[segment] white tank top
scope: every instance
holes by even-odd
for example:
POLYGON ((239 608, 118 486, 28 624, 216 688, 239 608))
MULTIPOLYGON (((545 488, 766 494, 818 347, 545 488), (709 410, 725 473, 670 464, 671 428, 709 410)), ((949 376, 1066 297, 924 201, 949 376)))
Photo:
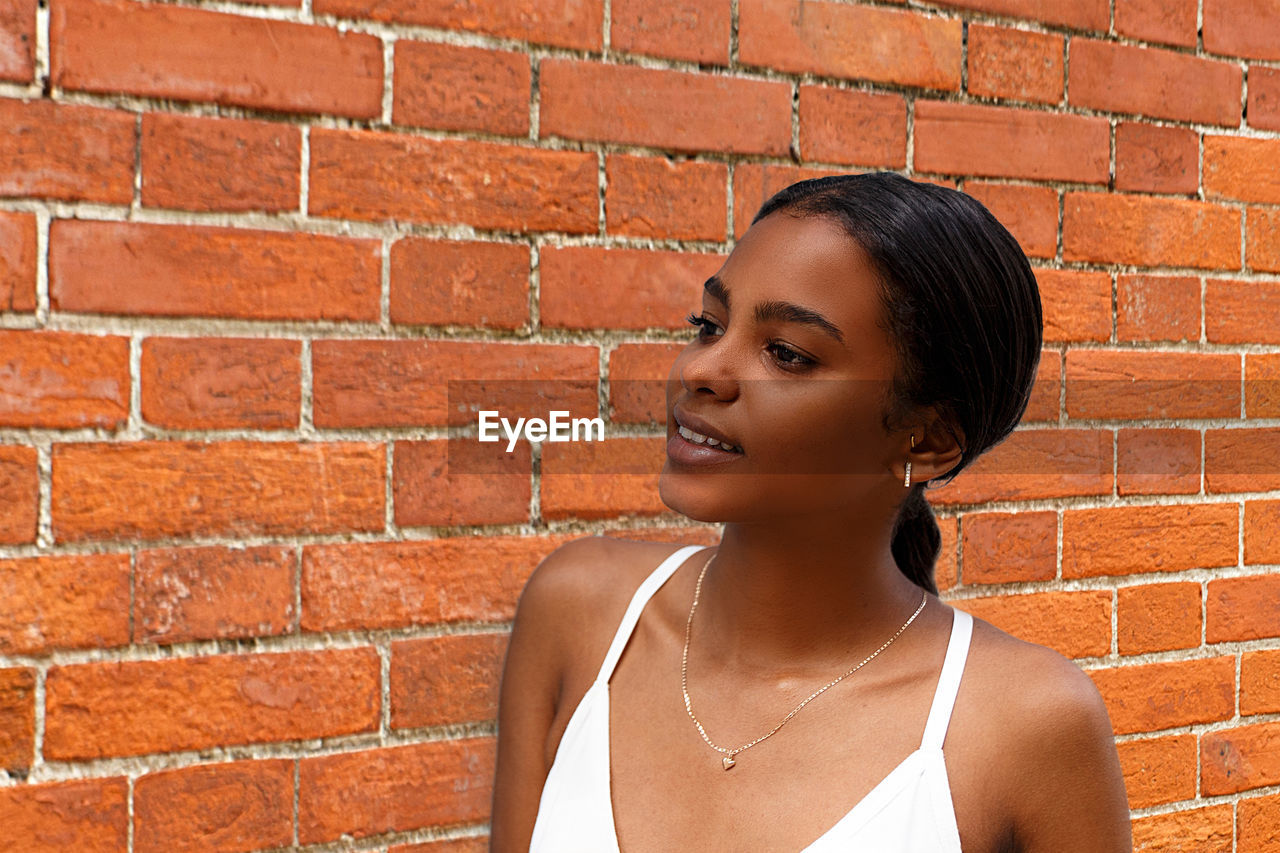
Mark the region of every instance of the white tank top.
MULTIPOLYGON (((961 848, 942 747, 969 648, 973 618, 967 613, 955 609, 952 631, 921 744, 820 838, 807 846, 802 853, 834 853, 838 851, 874 851, 878 853, 960 853, 961 848)), ((674 552, 639 586, 623 618, 596 679, 578 705, 566 727, 544 786, 529 853, 620 853, 612 813, 609 758, 609 680, 646 603, 685 560, 702 546, 686 546, 674 552)))

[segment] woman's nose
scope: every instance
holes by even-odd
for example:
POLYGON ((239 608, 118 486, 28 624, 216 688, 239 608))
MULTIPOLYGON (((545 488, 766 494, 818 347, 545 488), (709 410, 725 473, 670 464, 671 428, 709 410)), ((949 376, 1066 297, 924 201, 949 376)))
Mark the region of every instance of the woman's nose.
POLYGON ((709 342, 699 341, 690 344, 680 355, 675 366, 685 391, 692 394, 702 392, 709 393, 721 398, 731 398, 738 393, 741 356, 733 351, 726 333, 709 342))

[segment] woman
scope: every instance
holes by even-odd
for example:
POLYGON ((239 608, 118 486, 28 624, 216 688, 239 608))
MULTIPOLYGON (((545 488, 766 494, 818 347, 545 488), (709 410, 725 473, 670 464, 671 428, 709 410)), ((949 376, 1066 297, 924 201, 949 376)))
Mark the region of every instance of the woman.
POLYGON ((933 576, 940 535, 923 490, 926 482, 948 480, 1012 431, 1025 410, 1041 347, 1041 310, 1033 273, 1014 239, 980 204, 960 193, 887 173, 818 179, 794 185, 769 200, 704 291, 698 337, 678 356, 668 380, 668 457, 659 485, 665 504, 694 520, 724 523, 720 546, 709 549, 593 538, 569 542, 542 561, 521 598, 503 677, 491 842, 494 851, 791 851, 1113 853, 1132 850, 1126 796, 1106 710, 1093 684, 1074 664, 1051 650, 1022 642, 939 601, 933 576))

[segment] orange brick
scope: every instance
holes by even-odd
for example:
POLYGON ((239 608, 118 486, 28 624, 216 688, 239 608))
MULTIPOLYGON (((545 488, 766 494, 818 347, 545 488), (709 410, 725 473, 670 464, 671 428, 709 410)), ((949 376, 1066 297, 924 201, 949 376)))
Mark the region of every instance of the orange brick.
POLYGON ((966 515, 963 520, 963 570, 965 584, 1003 583, 1023 581, 1049 580, 1056 576, 1057 542, 1057 516, 1054 511, 1015 513, 983 513, 966 515))
POLYGON ((127 337, 89 335, 67 332, 0 330, 0 426, 48 428, 100 427, 114 429, 123 425, 128 417, 130 385, 129 370, 129 341, 127 337))
POLYGON ((1116 130, 1116 189, 1129 191, 1184 194, 1195 194, 1199 185, 1199 138, 1197 132, 1188 128, 1162 127, 1134 122, 1120 122, 1116 130))
POLYGON ((1249 269, 1276 272, 1280 272, 1280 215, 1275 208, 1248 208, 1246 212, 1246 262, 1249 269))
POLYGON ((36 683, 35 670, 28 668, 0 668, 0 769, 21 778, 34 761, 35 712, 35 691, 36 683))
POLYGON ((138 853, 190 853, 212 850, 246 850, 287 846, 292 843, 293 783, 294 775, 292 759, 273 759, 195 766, 149 773, 136 779, 134 790, 134 850, 138 853))
POLYGON ((1069 50, 1068 100, 1073 105, 1120 113, 1131 113, 1198 123, 1234 126, 1239 124, 1243 74, 1236 64, 1193 56, 1180 52, 1080 38, 1073 38, 1069 50))
POLYGON ((1196 795, 1196 739, 1194 735, 1179 735, 1163 738, 1150 738, 1119 743, 1117 749, 1124 776, 1130 809, 1136 809, 1171 802, 1194 799, 1196 795))
POLYGON ((1268 130, 1280 130, 1280 70, 1264 66, 1250 65, 1248 72, 1247 122, 1252 127, 1268 130))
POLYGON ((598 408, 596 401, 598 354, 596 347, 564 344, 492 344, 462 341, 384 340, 330 340, 313 342, 312 357, 314 422, 318 427, 371 426, 478 425, 478 410, 500 410, 505 418, 546 416, 550 410, 570 410, 572 417, 594 417, 598 408))
POLYGON ((370 18, 379 21, 420 25, 434 28, 470 31, 523 41, 596 51, 602 46, 603 0, 488 0, 483 3, 460 4, 452 0, 316 0, 313 9, 318 14, 330 14, 351 18, 370 18))
POLYGON ((92 313, 229 317, 252 319, 378 320, 380 292, 380 241, 298 233, 184 225, 56 220, 51 227, 49 268, 51 303, 56 310, 92 313))
POLYGON ((0 560, 0 588, 6 589, 4 622, 0 624, 0 654, 38 654, 61 648, 93 648, 123 645, 129 642, 130 571, 128 554, 87 554, 32 557, 0 560))
POLYGON ((529 56, 520 53, 402 39, 395 42, 395 67, 393 91, 393 119, 397 123, 449 130, 474 130, 509 136, 524 136, 528 133, 532 79, 529 56))
POLYGON ((1032 387, 1030 398, 1022 419, 1023 424, 1038 421, 1057 421, 1059 417, 1061 391, 1062 355, 1059 351, 1046 349, 1041 352, 1040 361, 1037 367, 1037 375, 1032 387))
POLYGON ((710 150, 780 156, 789 154, 791 134, 791 90, 789 84, 714 75, 562 59, 546 59, 540 65, 540 135, 648 146, 691 152, 710 150), (626 110, 618 110, 617 92, 626 92, 626 110))
POLYGON ((1272 204, 1280 202, 1280 140, 1231 137, 1205 134, 1204 143, 1204 187, 1206 196, 1272 204))
POLYGON ((1280 848, 1280 796, 1241 798, 1238 810, 1238 844, 1237 849, 1239 853, 1276 853, 1280 848))
POLYGON ((1037 429, 1016 431, 998 446, 977 460, 951 483, 932 491, 929 496, 934 505, 981 503, 996 500, 1025 500, 1082 495, 1110 495, 1113 486, 1112 439, 1109 431, 1080 429, 1037 429))
POLYGON ((0 0, 0 79, 25 83, 33 80, 35 65, 36 31, 36 0, 0 0))
POLYGON ((686 344, 643 343, 629 344, 624 343, 615 348, 609 355, 609 409, 611 422, 665 424, 667 415, 665 385, 676 358, 686 344))
POLYGON ((1120 495, 1161 494, 1195 494, 1200 491, 1202 442, 1198 429, 1146 428, 1117 430, 1117 488, 1120 495))
POLYGON ((499 681, 509 635, 505 633, 452 635, 395 642, 391 646, 390 680, 391 726, 395 728, 413 728, 492 720, 496 718, 499 681))
POLYGON ((1235 660, 1233 656, 1090 670, 1089 674, 1100 691, 1107 705, 1114 731, 1118 734, 1156 731, 1168 728, 1228 719, 1235 713, 1235 660))
POLYGON ((138 552, 134 593, 134 643, 172 643, 221 638, 267 636, 289 632, 295 617, 294 598, 295 552, 289 548, 264 546, 235 549, 220 547, 148 550, 138 552))
POLYGON ((727 194, 728 170, 724 164, 619 155, 610 155, 606 161, 606 226, 609 233, 661 239, 723 241, 727 229, 727 194))
POLYGON ((935 519, 938 525, 941 538, 939 553, 934 569, 935 582, 940 592, 944 593, 948 590, 954 589, 959 584, 957 555, 959 538, 958 533, 959 524, 956 517, 940 517, 935 519))
POLYGON ((1211 493, 1241 491, 1266 491, 1280 489, 1280 432, 1278 428, 1248 428, 1244 429, 1208 429, 1205 433, 1205 490, 1211 493))
POLYGON ((384 527, 385 451, 378 443, 311 443, 228 441, 214 444, 174 442, 91 443, 54 445, 52 465, 52 511, 54 535, 58 541, 196 536, 243 536, 306 532, 310 534, 380 530, 384 527), (113 495, 112 502, 99 499, 105 489, 113 495))
POLYGON ((1078 29, 1107 30, 1109 21, 1109 0, 1074 0, 1065 4, 1059 0, 939 0, 937 5, 956 8, 971 9, 1052 24, 1056 24, 1078 29))
POLYGON ((1233 808, 1231 803, 1188 811, 1179 811, 1136 819, 1131 823, 1135 853, 1233 853, 1233 808))
POLYGON ((243 338, 176 338, 152 337, 143 340, 140 365, 142 417, 148 422, 173 429, 296 428, 299 421, 301 390, 301 345, 298 341, 243 338))
POLYGON ((37 454, 34 448, 15 446, 0 446, 0 544, 21 544, 35 541, 38 509, 38 483, 37 454))
POLYGON ((1106 119, 993 106, 918 100, 915 107, 914 166, 917 172, 971 176, 993 176, 1106 184, 1110 175, 1110 130, 1106 119))
POLYGON ((141 139, 142 203, 147 206, 203 211, 221 210, 230 211, 262 210, 270 212, 298 210, 300 199, 301 133, 297 127, 280 123, 153 113, 143 114, 141 139))
POLYGON ((1110 276, 1105 273, 1061 270, 1043 268, 1034 270, 1040 293, 1044 318, 1044 337, 1046 341, 1108 341, 1112 330, 1112 286, 1110 276))
POLYGON ((123 777, 104 779, 90 779, 34 785, 0 787, 0 823, 9 839, 22 839, 22 853, 61 853, 72 849, 80 853, 111 853, 128 849, 128 779, 123 777))
POLYGON ((524 523, 529 521, 532 471, 531 452, 526 442, 507 454, 505 442, 481 445, 474 437, 425 441, 401 441, 394 444, 393 495, 396 523, 402 527, 524 523))
POLYGON ((1084 419, 1128 419, 1225 418, 1238 417, 1241 408, 1240 355, 1228 354, 1091 350, 1072 350, 1066 354, 1066 409, 1069 417, 1084 419))
POLYGON ((31 196, 71 201, 80 200, 127 205, 132 199, 134 173, 135 117, 132 113, 86 106, 38 101, 31 103, 0 98, 0 196, 31 196))
POLYGON ((810 72, 826 77, 868 80, 922 88, 959 90, 962 64, 962 22, 957 18, 922 14, 914 11, 852 5, 818 0, 739 0, 739 61, 780 71, 803 73, 810 72), (867 38, 866 33, 875 33, 875 38, 867 38))
POLYGON ((633 249, 604 249, 592 247, 547 247, 541 254, 541 322, 544 327, 585 329, 596 328, 621 329, 686 329, 686 314, 700 304, 703 282, 717 271, 724 261, 722 255, 671 251, 652 251, 633 249), (607 282, 627 282, 627 287, 601 287, 607 282))
POLYGON ((905 100, 897 94, 882 94, 820 86, 802 85, 799 90, 799 139, 801 158, 810 161, 879 166, 900 169, 906 164, 907 116, 905 100))
POLYGON ((1006 99, 1057 104, 1063 99, 1064 41, 1063 36, 971 23, 968 32, 968 89, 972 94, 1006 99))
POLYGON ((37 246, 36 220, 34 215, 27 213, 0 212, 0 313, 34 311, 36 307, 36 264, 37 246))
POLYGON ((1115 0, 1115 28, 1118 34, 1137 39, 1185 47, 1195 47, 1197 38, 1197 0, 1115 0))
POLYGON ((301 113, 331 113, 360 119, 380 116, 383 84, 382 46, 375 36, 304 24, 173 6, 135 3, 124 0, 63 0, 50 9, 51 75, 54 84, 66 89, 199 101, 301 113), (102 51, 103 43, 113 45, 113 50, 102 51))
POLYGON ((1272 4, 1255 0, 1203 0, 1203 43, 1206 51, 1221 54, 1261 59, 1280 60, 1280 10, 1272 4))
POLYGON ((1013 234, 1026 254, 1031 257, 1052 258, 1056 252, 1058 221, 1058 194, 1053 188, 976 182, 965 183, 965 192, 979 201, 1013 234))
POLYGON ((1127 655, 1196 647, 1201 641, 1201 587, 1197 582, 1150 584, 1119 588, 1117 604, 1117 636, 1119 653, 1127 655))
POLYGON ((1251 789, 1280 783, 1280 723, 1271 722, 1205 733, 1201 738, 1201 795, 1232 794, 1251 789))
POLYGON ((1280 501, 1246 501, 1244 516, 1244 564, 1251 565, 1273 563, 1280 563, 1280 501))
POLYGON ((1206 284, 1204 303, 1205 307, 1205 329, 1207 341, 1214 343, 1280 344, 1280 282, 1227 280, 1209 279, 1206 284))
POLYGON ((298 802, 298 837, 302 844, 399 832, 428 827, 483 820, 489 814, 495 746, 492 738, 470 738, 370 750, 303 759, 300 763, 298 802))
POLYGON ((492 328, 517 329, 529 321, 529 287, 530 253, 527 246, 516 244, 447 241, 424 238, 408 237, 393 244, 391 251, 390 317, 395 324, 464 325, 492 328))
POLYGON ((1240 711, 1242 715, 1273 713, 1280 711, 1280 650, 1267 650, 1242 653, 1241 659, 1240 711))
POLYGON ((1117 280, 1117 339, 1125 341, 1198 341, 1200 334, 1201 312, 1201 285, 1198 279, 1191 277, 1132 275, 1121 274, 1117 280))
POLYGON ((1130 506, 1064 511, 1062 535, 1062 577, 1067 578, 1177 571, 1232 565, 1237 561, 1238 509, 1237 504, 1195 504, 1186 505, 1130 506))
POLYGON ((767 200, 781 190, 799 181, 839 174, 839 171, 813 169, 790 166, 743 163, 735 166, 732 179, 734 199, 734 235, 740 238, 747 230, 754 216, 767 200))
POLYGON ((1280 575, 1263 575, 1212 580, 1208 583, 1206 641, 1212 643, 1280 637, 1280 575))
POLYGON ((657 480, 666 460, 665 438, 622 437, 609 439, 604 442, 556 444, 544 447, 542 458, 541 503, 543 517, 547 519, 578 518, 598 519, 628 514, 657 515, 667 511, 658 494, 657 480))
POLYGON ((79 760, 220 747, 226 745, 298 740, 376 731, 379 717, 379 658, 375 649, 367 648, 268 654, 221 655, 163 660, 79 664, 51 667, 46 680, 45 755, 56 760, 79 760))
POLYGON ((1147 266, 1184 266, 1238 270, 1240 251, 1240 212, 1232 208, 1188 200, 1093 193, 1068 192, 1065 197, 1063 227, 1064 260, 1147 266))
POLYGON ((481 229, 542 230, 595 233, 598 227, 597 160, 595 153, 545 150, 496 143, 451 139, 438 140, 397 133, 315 129, 311 134, 309 213, 318 216, 372 220, 398 220, 455 225, 468 224, 481 229))
POLYGON ((1103 590, 1054 592, 1025 595, 1006 595, 952 601, 955 606, 1021 639, 1052 648, 1069 657, 1090 657, 1106 655, 1111 649, 1111 594, 1103 590))
POLYGON ((388 849, 387 853, 489 853, 488 836, 469 836, 464 838, 404 845, 395 845, 388 849))
POLYGON ((675 2, 658 2, 654 0, 612 0, 610 41, 612 50, 654 55, 706 64, 726 65, 729 60, 732 2, 728 0, 679 0, 675 2))

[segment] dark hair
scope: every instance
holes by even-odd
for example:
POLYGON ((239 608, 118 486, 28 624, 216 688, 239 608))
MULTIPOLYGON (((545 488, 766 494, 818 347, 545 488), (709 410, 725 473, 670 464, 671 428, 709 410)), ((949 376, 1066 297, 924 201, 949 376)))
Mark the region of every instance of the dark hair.
MULTIPOLYGON (((826 177, 795 183, 766 200, 752 224, 776 212, 826 218, 838 224, 869 256, 879 275, 884 325, 897 346, 898 364, 885 417, 886 429, 919 407, 933 406, 962 447, 961 461, 936 482, 946 484, 982 453, 1007 438, 1026 410, 1042 347, 1042 310, 1035 277, 1019 244, 982 204, 962 192, 884 172, 826 177)), ((937 593, 933 572, 942 539, 922 483, 914 483, 899 510, 893 531, 892 553, 903 574, 925 590, 937 593)))

